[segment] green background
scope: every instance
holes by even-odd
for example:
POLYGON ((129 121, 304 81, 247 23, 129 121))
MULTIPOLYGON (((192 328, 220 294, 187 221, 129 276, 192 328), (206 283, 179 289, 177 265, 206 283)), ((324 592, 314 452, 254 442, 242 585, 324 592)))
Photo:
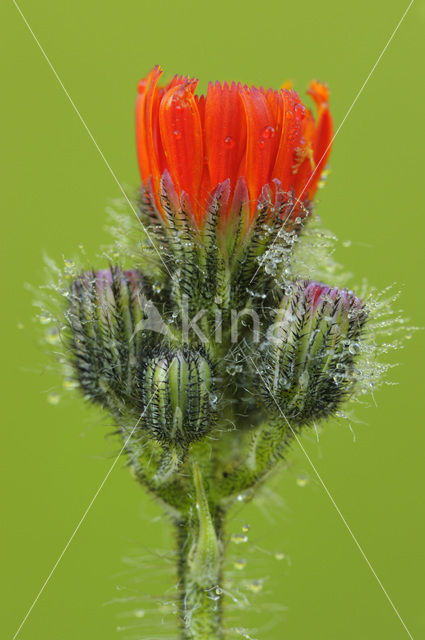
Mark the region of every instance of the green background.
MULTIPOLYGON (((1 8, 2 155, 1 182, 2 333, 1 576, 1 638, 11 638, 111 465, 119 443, 106 436, 112 429, 105 419, 69 393, 62 392, 59 378, 49 371, 33 318, 32 296, 24 286, 43 282, 42 252, 59 260, 72 254, 81 242, 90 256, 107 240, 105 206, 121 193, 11 1, 1 8), (48 405, 47 394, 57 387, 63 396, 58 406, 48 405)), ((200 77, 202 90, 209 79, 234 79, 275 87, 289 77, 301 93, 313 76, 328 82, 332 91, 331 104, 336 126, 341 122, 408 4, 404 0, 346 3, 333 0, 293 2, 264 0, 200 2, 88 1, 21 0, 21 8, 119 180, 131 188, 139 182, 133 140, 133 106, 137 81, 157 62, 169 76, 176 72, 200 77)), ((396 281, 402 288, 401 305, 413 324, 424 325, 423 254, 424 83, 423 78, 425 4, 416 1, 338 135, 331 160, 332 172, 318 209, 323 222, 341 238, 337 255, 360 281, 365 276, 380 289, 396 281)), ((270 483, 275 496, 235 513, 227 531, 239 531, 246 520, 251 526, 248 543, 232 550, 233 557, 246 557, 247 565, 238 578, 266 577, 261 594, 252 596, 253 607, 232 613, 234 624, 251 629, 250 635, 261 640, 279 638, 326 640, 382 638, 400 640, 408 636, 300 450, 293 449, 289 466, 270 483), (306 472, 312 480, 301 489, 296 478, 306 472), (275 551, 285 551, 287 559, 276 561, 275 551)), ((312 433, 304 436, 303 443, 415 639, 425 636, 424 576, 425 562, 423 383, 424 333, 419 331, 394 358, 401 365, 390 373, 399 386, 383 387, 370 405, 357 408, 356 443, 347 425, 327 424, 318 445, 312 433)), ((166 593, 161 602, 173 597, 172 569, 161 556, 173 542, 159 507, 134 483, 120 459, 18 637, 24 640, 56 640, 173 637, 171 625, 163 624, 159 606, 144 595, 166 593), (122 558, 139 553, 147 558, 143 567, 125 565, 122 558), (139 608, 154 611, 139 619, 131 613, 139 608), (131 627, 117 633, 116 626, 131 627)))

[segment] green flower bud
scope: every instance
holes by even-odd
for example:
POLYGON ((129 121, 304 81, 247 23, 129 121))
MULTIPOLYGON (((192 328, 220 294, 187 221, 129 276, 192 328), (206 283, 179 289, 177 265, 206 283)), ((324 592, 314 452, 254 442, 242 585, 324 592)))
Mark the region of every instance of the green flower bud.
POLYGON ((139 372, 142 355, 142 330, 144 317, 142 303, 143 290, 140 274, 136 271, 122 271, 117 266, 109 269, 84 273, 71 284, 68 300, 69 306, 66 316, 69 331, 68 350, 67 354, 75 373, 75 378, 85 395, 93 401, 114 410, 119 408, 120 400, 125 401, 129 406, 141 404, 139 385, 140 376, 139 372))
POLYGON ((303 281, 294 283, 289 294, 283 296, 273 325, 269 328, 265 350, 266 365, 262 374, 264 385, 263 392, 271 409, 287 418, 292 425, 303 425, 324 418, 335 412, 340 405, 352 392, 359 375, 354 365, 356 357, 361 348, 362 333, 367 316, 363 303, 351 291, 329 287, 317 282, 303 281))
POLYGON ((211 429, 215 415, 214 405, 212 365, 206 355, 200 351, 193 351, 186 348, 176 351, 158 355, 148 362, 144 376, 143 393, 145 408, 144 424, 157 440, 162 442, 179 444, 183 446, 206 435, 211 429))

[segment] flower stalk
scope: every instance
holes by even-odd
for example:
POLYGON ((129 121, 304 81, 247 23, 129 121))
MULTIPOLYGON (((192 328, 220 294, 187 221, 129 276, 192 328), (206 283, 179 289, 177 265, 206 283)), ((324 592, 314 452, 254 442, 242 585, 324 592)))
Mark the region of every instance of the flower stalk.
POLYGON ((223 557, 221 538, 224 515, 222 511, 216 509, 213 517, 198 463, 193 462, 193 481, 196 503, 196 517, 177 521, 179 596, 179 619, 183 640, 219 640, 223 639, 222 618, 222 590, 221 586, 223 557))

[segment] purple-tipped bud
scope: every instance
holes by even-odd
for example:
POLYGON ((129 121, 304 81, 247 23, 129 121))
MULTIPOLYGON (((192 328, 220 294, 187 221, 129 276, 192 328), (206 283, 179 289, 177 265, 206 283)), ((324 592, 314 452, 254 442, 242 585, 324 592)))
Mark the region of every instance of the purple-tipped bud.
POLYGON ((267 365, 264 369, 264 392, 271 407, 278 411, 277 406, 290 422, 297 425, 303 425, 325 417, 335 412, 341 403, 352 393, 357 377, 354 363, 361 344, 362 332, 367 316, 362 301, 349 290, 333 288, 317 282, 303 281, 294 283, 290 293, 283 296, 273 325, 269 328, 266 349, 266 359, 267 365))
POLYGON ((123 271, 117 267, 84 273, 70 285, 69 308, 66 315, 70 331, 69 352, 76 379, 85 395, 92 400, 115 410, 117 399, 140 406, 140 399, 138 389, 143 346, 142 341, 143 320, 144 316, 142 303, 143 295, 141 275, 136 271, 123 271))

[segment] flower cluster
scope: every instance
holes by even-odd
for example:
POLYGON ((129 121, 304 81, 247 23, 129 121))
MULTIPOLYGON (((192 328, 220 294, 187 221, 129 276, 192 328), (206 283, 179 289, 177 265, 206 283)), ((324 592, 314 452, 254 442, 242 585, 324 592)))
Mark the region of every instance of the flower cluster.
POLYGON ((302 239, 313 210, 315 196, 328 161, 333 134, 327 86, 314 81, 307 90, 316 105, 315 117, 290 87, 275 90, 244 86, 239 83, 209 84, 206 96, 196 94, 196 80, 176 75, 166 86, 160 86, 161 69, 157 66, 139 83, 136 107, 136 142, 141 178, 141 195, 138 199, 138 223, 134 239, 118 229, 118 246, 131 245, 131 258, 114 251, 107 269, 79 271, 67 276, 61 322, 65 360, 73 382, 89 400, 103 407, 115 419, 135 478, 161 500, 178 525, 181 617, 184 638, 220 638, 220 609, 209 596, 220 580, 223 555, 221 532, 224 515, 231 504, 256 489, 281 460, 298 430, 335 415, 345 401, 352 397, 366 367, 366 330, 371 307, 351 291, 302 277, 295 271, 295 249, 302 250, 302 239))
MULTIPOLYGON (((207 439, 214 433, 226 433, 225 424, 235 424, 234 440, 241 442, 236 454, 227 434, 217 437, 215 471, 218 475, 224 464, 244 468, 244 447, 250 448, 251 429, 261 432, 270 422, 278 424, 278 448, 286 444, 290 430, 332 415, 355 390, 358 373, 356 366, 368 311, 353 292, 298 278, 291 270, 294 249, 311 212, 314 196, 330 152, 332 132, 328 90, 322 83, 312 82, 308 91, 316 104, 316 119, 292 89, 268 90, 236 84, 209 84, 206 96, 196 94, 196 80, 176 75, 166 86, 160 86, 161 69, 157 66, 139 84, 136 105, 136 140, 142 186, 139 259, 127 270, 117 265, 98 271, 86 271, 71 282, 66 313, 67 355, 76 381, 86 397, 110 411, 125 436, 129 421, 136 421, 138 438, 131 451, 141 478, 144 473, 140 445, 159 454, 156 482, 165 468, 165 478, 176 480, 190 457, 191 445, 207 439)), ((228 473, 224 499, 240 491, 237 478, 228 473)), ((265 474, 275 453, 273 449, 256 472, 254 484, 265 474)))

